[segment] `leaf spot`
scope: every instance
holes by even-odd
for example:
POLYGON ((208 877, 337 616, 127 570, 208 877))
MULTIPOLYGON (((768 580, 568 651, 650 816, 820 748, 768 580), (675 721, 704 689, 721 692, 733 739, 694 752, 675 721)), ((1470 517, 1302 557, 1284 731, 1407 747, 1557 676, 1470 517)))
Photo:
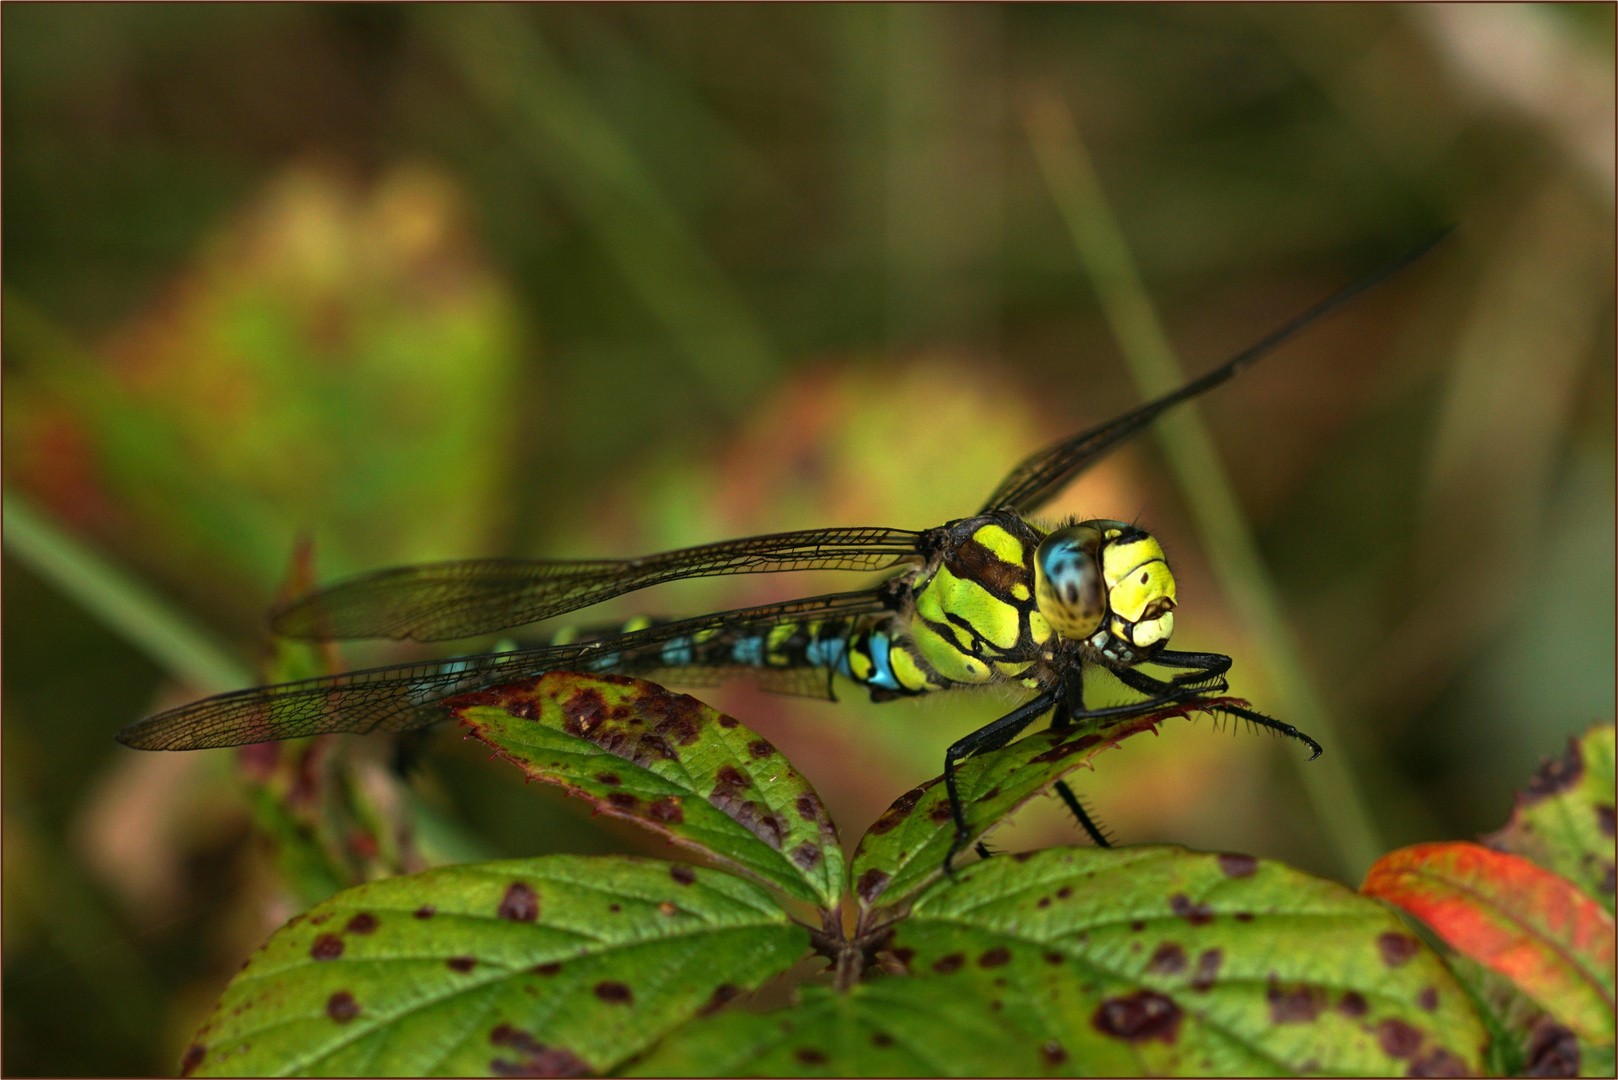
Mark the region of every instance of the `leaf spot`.
POLYGON ((945 955, 933 963, 932 970, 938 974, 950 974, 960 969, 966 960, 962 953, 956 952, 945 955))
POLYGON ((1187 964, 1186 954, 1180 945, 1172 942, 1163 942, 1154 952, 1147 965, 1148 970, 1156 974, 1173 975, 1184 970, 1187 964))
POLYGON ((1368 1012, 1368 1004, 1366 1000, 1360 993, 1351 990, 1344 993, 1336 1007, 1337 1011, 1348 1017, 1362 1017, 1368 1012))
POLYGON ((1417 997, 1417 1003, 1424 1011, 1431 1012, 1436 1011, 1439 1003, 1439 996, 1436 988, 1429 986, 1422 988, 1417 997))
POLYGON ((1242 854, 1222 853, 1216 858, 1221 870, 1227 877, 1236 878, 1244 878, 1250 876, 1256 871, 1258 863, 1257 859, 1250 855, 1242 854))
POLYGON ((362 912, 352 917, 345 926, 346 932, 364 935, 372 933, 377 929, 379 922, 375 916, 367 912, 362 912))
POLYGON ((1377 937, 1377 945, 1386 966, 1396 968, 1403 965, 1419 952, 1419 942, 1413 936, 1388 930, 1377 937))
POLYGON ((1421 1031, 1409 1024, 1396 1018, 1389 1018, 1380 1022, 1377 1031, 1379 1045, 1388 1056, 1398 1058, 1412 1058, 1424 1040, 1421 1031))
POLYGON ((647 813, 652 819, 669 824, 679 824, 684 822, 684 816, 679 797, 668 795, 651 802, 647 807, 647 813))
POLYGON ((424 920, 432 918, 436 913, 436 907, 431 904, 424 904, 413 913, 415 918, 424 920))
POLYGON ((1067 1053, 1058 1041, 1053 1039, 1045 1042, 1040 1049, 1041 1056, 1047 1068, 1053 1068, 1063 1063, 1067 1057, 1067 1053))
POLYGON ((539 898, 526 883, 519 881, 511 884, 506 891, 497 910, 498 917, 519 922, 532 922, 537 919, 539 912, 539 898))
POLYGON ((1581 1059, 1580 1049, 1577 1037, 1570 1029, 1544 1017, 1534 1027, 1529 1042, 1523 1075, 1539 1077, 1570 1077, 1578 1075, 1581 1059))
POLYGON ((1584 763, 1578 741, 1570 737, 1567 751, 1559 758, 1547 758, 1532 778, 1521 802, 1526 805, 1531 805, 1545 798, 1575 786, 1583 775, 1584 763))
POLYGON ((534 1077, 575 1077, 588 1075, 591 1071, 588 1064, 566 1049, 548 1047, 525 1032, 503 1023, 492 1030, 489 1041, 496 1046, 508 1046, 524 1054, 522 1061, 514 1062, 499 1058, 490 1060, 490 1071, 496 1075, 534 1077))
POLYGON ((891 879, 891 875, 877 867, 871 867, 862 873, 856 883, 856 891, 862 901, 868 904, 882 892, 891 879))
POLYGON ((325 933, 316 937, 308 953, 312 959, 318 961, 334 960, 341 956, 344 950, 344 944, 341 938, 335 934, 325 933))
POLYGON ((672 879, 679 885, 688 886, 696 882, 696 873, 692 868, 684 864, 676 863, 671 865, 669 873, 672 879))
POLYGON ((822 856, 820 848, 811 841, 805 841, 794 848, 790 854, 791 861, 804 871, 812 870, 820 861, 822 856))
POLYGON ((633 995, 630 987, 623 983, 609 980, 597 983, 593 988, 593 993, 601 1000, 609 1004, 626 1005, 633 1005, 633 995))
POLYGON ((1214 914, 1211 908, 1205 903, 1193 903, 1183 894, 1175 894, 1170 900, 1170 907, 1175 915, 1184 918, 1193 926, 1204 925, 1214 920, 1214 914))
POLYGON ((1136 1043, 1155 1039, 1171 1046, 1176 1040, 1183 1013, 1170 997, 1148 990, 1139 990, 1127 996, 1105 999, 1092 1016, 1092 1026, 1103 1034, 1136 1043))
POLYGON ((822 1051, 812 1048, 798 1048, 794 1053, 798 1061, 806 1065, 816 1065, 825 1063, 828 1059, 822 1051))
POLYGON ((189 1076, 203 1061, 206 1055, 206 1049, 201 1043, 192 1043, 185 1052, 181 1064, 181 1077, 189 1076))
POLYGON ((1214 985, 1222 962, 1223 954, 1221 948, 1211 948, 1204 951, 1199 955, 1195 971, 1190 983, 1191 990, 1205 992, 1214 985))
POLYGON ((982 968, 992 968, 1005 965, 1010 961, 1011 955, 1008 949, 1003 946, 997 946, 984 952, 978 959, 978 965, 982 968))
POLYGON ((717 1011, 740 994, 740 989, 732 984, 723 983, 715 988, 708 1001, 699 1009, 699 1015, 710 1015, 717 1011))
POLYGON ((451 970, 461 973, 471 972, 475 967, 477 962, 474 957, 466 956, 451 957, 445 962, 451 970))
POLYGON ((339 991, 332 994, 327 1002, 325 1010, 329 1018, 340 1024, 349 1022, 361 1013, 360 1007, 350 992, 346 991, 339 991))
POLYGON ((1267 990, 1266 997, 1269 1004, 1271 1021, 1276 1024, 1313 1022, 1317 1017, 1322 1003, 1323 992, 1319 988, 1303 985, 1283 987, 1272 983, 1267 990))

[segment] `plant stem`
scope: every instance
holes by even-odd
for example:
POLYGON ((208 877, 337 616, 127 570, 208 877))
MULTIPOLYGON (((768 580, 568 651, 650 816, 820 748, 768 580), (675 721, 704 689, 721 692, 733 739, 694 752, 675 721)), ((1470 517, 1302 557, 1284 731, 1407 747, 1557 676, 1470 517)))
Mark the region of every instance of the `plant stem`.
MULTIPOLYGON (((1283 616, 1279 598, 1196 403, 1192 401, 1159 420, 1157 434, 1221 587, 1253 640, 1256 662, 1276 695, 1279 713, 1330 748, 1342 748, 1333 718, 1306 671, 1296 637, 1283 616)), ((1024 119, 1040 169, 1067 226, 1142 397, 1150 400, 1187 381, 1148 295, 1070 112, 1057 96, 1045 92, 1030 100, 1024 119)), ((1293 754, 1304 788, 1348 881, 1357 882, 1383 848, 1346 756, 1340 749, 1311 763, 1293 754)))
POLYGON ((220 693, 253 684, 251 672, 179 611, 139 581, 69 535, 21 497, 8 490, 3 495, 4 538, 7 552, 74 600, 176 678, 205 693, 220 693))

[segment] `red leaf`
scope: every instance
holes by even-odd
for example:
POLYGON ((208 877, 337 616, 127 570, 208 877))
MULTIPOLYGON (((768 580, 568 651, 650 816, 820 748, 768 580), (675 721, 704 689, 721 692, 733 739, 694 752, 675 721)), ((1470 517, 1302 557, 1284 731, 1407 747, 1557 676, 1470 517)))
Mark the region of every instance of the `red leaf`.
POLYGON ((1452 948, 1512 980, 1522 992, 1583 1037, 1597 1043, 1611 1043, 1614 1036, 1614 922, 1605 909, 1566 880, 1519 856, 1493 851, 1472 843, 1431 843, 1404 848, 1381 858, 1370 870, 1361 891, 1391 902, 1423 920, 1452 948))

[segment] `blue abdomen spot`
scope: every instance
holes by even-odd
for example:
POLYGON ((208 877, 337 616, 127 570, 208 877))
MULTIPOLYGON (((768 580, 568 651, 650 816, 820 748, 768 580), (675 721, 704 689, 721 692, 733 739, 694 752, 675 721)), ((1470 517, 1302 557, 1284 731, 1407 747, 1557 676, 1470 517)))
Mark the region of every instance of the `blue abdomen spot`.
POLYGON ((735 641, 732 656, 735 663, 761 667, 763 661, 764 639, 760 636, 751 636, 735 641))
POLYGON ((873 633, 869 641, 869 651, 874 665, 870 677, 866 680, 868 685, 880 688, 896 690, 900 688, 891 666, 890 648, 891 644, 887 636, 882 633, 873 633))
POLYGON ((673 640, 666 644, 661 652, 661 658, 664 664, 673 667, 689 665, 693 662, 693 651, 692 644, 689 638, 681 637, 673 640))

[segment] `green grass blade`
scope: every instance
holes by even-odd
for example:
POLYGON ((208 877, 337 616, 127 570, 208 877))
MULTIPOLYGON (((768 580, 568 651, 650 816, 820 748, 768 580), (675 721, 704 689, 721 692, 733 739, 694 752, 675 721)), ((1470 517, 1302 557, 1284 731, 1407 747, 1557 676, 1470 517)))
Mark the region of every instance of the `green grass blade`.
POLYGON ((7 552, 71 598, 153 660, 174 677, 206 693, 219 693, 254 684, 250 671, 181 612, 141 582, 62 530, 23 498, 8 490, 3 497, 4 538, 7 552))
MULTIPOLYGON (((1196 403, 1183 405, 1157 422, 1161 445, 1195 523, 1213 569, 1254 644, 1253 655, 1242 660, 1262 669, 1275 694, 1275 712, 1325 744, 1329 753, 1305 765, 1302 755, 1292 755, 1309 798, 1348 880, 1358 881, 1383 848, 1329 710, 1307 673, 1295 635, 1282 614, 1280 600, 1196 403)), ((1025 116, 1037 161, 1094 286, 1143 399, 1153 399, 1187 381, 1151 301, 1070 114, 1057 98, 1037 98, 1025 116)))
POLYGON ((426 15, 446 54, 478 99, 512 132, 512 147, 545 174, 590 231, 628 286, 660 324, 716 402, 733 409, 743 406, 779 367, 775 349, 745 301, 623 133, 568 74, 525 12, 495 4, 458 9, 452 19, 426 15))

